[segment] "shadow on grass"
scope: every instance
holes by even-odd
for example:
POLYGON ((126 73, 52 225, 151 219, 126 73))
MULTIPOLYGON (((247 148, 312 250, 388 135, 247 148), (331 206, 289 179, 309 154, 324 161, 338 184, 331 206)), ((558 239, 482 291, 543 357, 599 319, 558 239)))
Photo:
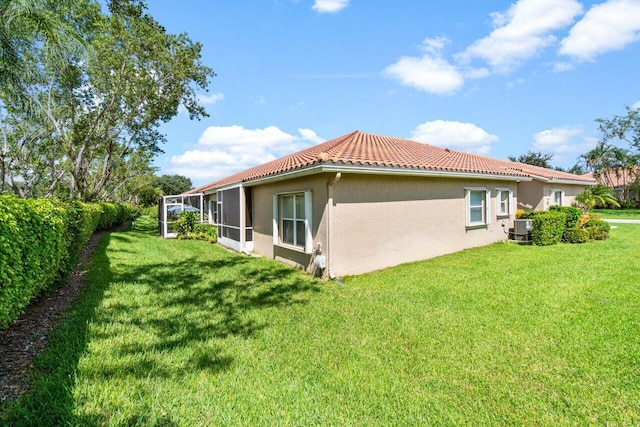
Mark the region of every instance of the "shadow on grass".
POLYGON ((87 280, 87 286, 69 312, 65 316, 60 325, 53 330, 49 336, 49 343, 33 366, 33 389, 14 402, 7 402, 0 412, 0 425, 22 426, 63 425, 73 419, 73 410, 75 405, 72 394, 75 381, 75 375, 81 355, 86 351, 88 342, 87 326, 94 317, 112 277, 106 252, 110 239, 110 234, 105 234, 102 239, 91 260, 91 272, 87 280))
MULTIPOLYGON (((36 362, 34 390, 6 407, 5 415, 0 415, 0 424, 17 425, 95 425, 105 423, 105 418, 92 418, 74 413, 77 403, 73 396, 80 358, 87 352, 89 340, 111 342, 113 356, 92 366, 89 372, 81 372, 84 378, 166 378, 200 370, 214 375, 231 367, 235 359, 214 341, 232 336, 247 339, 268 325, 258 311, 286 305, 305 304, 311 293, 319 291, 319 282, 281 264, 222 251, 210 261, 195 255, 173 260, 166 258, 162 260, 147 259, 143 254, 136 254, 135 239, 149 239, 150 232, 133 230, 126 233, 106 234, 93 256, 87 287, 67 318, 52 334, 49 346, 36 362), (129 262, 125 265, 111 266, 110 256, 116 256, 129 262), (122 331, 133 339, 123 342, 115 339, 122 331), (183 359, 177 364, 166 354, 176 354, 183 359), (105 300, 106 290, 118 297, 105 300), (88 325, 93 325, 90 335, 88 325)), ((151 411, 140 408, 140 416, 132 423, 172 425, 172 421, 149 419, 151 411)), ((155 244, 150 240, 142 244, 155 244)))

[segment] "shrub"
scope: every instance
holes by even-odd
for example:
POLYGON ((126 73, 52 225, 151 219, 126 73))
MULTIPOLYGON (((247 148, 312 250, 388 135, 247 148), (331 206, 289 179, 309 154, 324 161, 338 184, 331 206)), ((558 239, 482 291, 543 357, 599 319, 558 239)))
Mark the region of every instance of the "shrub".
POLYGON ((217 227, 213 225, 207 224, 201 223, 203 224, 195 224, 193 231, 185 234, 179 234, 177 238, 182 239, 203 240, 212 243, 217 243, 217 227))
POLYGON ((563 213, 566 217, 565 225, 566 229, 572 229, 577 227, 579 221, 582 214, 582 210, 580 208, 571 206, 564 206, 554 205, 549 208, 549 211, 554 212, 559 212, 563 213))
POLYGON ((584 226, 589 233, 591 240, 604 240, 609 238, 610 224, 607 222, 600 219, 595 219, 591 218, 584 226))
POLYGON ((565 228, 566 217, 563 213, 550 211, 548 212, 537 212, 532 219, 532 241, 534 245, 544 246, 556 244, 561 241, 565 228))
POLYGON ((72 202, 68 203, 52 199, 21 199, 10 195, 0 196, 0 329, 4 329, 15 320, 32 299, 45 290, 61 282, 71 269, 75 266, 80 250, 98 226, 107 224, 118 225, 117 221, 122 222, 136 211, 124 205, 72 202), (106 211, 108 222, 102 219, 106 211))
POLYGON ((531 219, 540 211, 521 211, 520 216, 519 215, 518 219, 531 219))
POLYGON ((611 227, 609 223, 605 221, 604 220, 591 218, 585 225, 584 227, 586 228, 595 227, 600 229, 606 232, 609 232, 611 227))
POLYGON ((515 213, 515 218, 517 219, 521 219, 522 216, 526 211, 522 209, 517 209, 515 213))
POLYGON ((564 233, 562 239, 564 242, 571 243, 587 243, 590 237, 590 233, 584 229, 573 228, 575 229, 567 229, 564 233))
POLYGON ((194 231, 195 226, 199 223, 199 215, 194 212, 188 211, 184 211, 179 214, 178 218, 175 223, 179 236, 182 235, 186 235, 194 231))
POLYGON ((589 238, 592 240, 605 240, 609 238, 609 233, 596 226, 592 226, 594 227, 586 227, 585 229, 589 234, 589 238))

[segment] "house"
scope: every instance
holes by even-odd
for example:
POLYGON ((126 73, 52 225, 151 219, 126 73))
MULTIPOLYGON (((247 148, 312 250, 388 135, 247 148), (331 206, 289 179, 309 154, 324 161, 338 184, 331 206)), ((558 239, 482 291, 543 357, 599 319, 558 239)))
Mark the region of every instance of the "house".
POLYGON ((573 196, 594 183, 577 176, 459 151, 441 148, 409 140, 355 131, 351 133, 194 189, 190 194, 203 194, 210 220, 218 225, 219 243, 237 251, 250 252, 287 263, 324 277, 358 274, 408 262, 437 256, 504 240, 513 224, 516 206, 545 207, 553 203, 570 204, 573 196))
POLYGON ((603 170, 596 173, 590 172, 585 175, 603 185, 613 189, 617 198, 622 201, 640 201, 640 190, 639 186, 640 178, 640 165, 635 165, 632 167, 627 168, 607 169, 603 170))
POLYGON ((547 210, 552 205, 571 206, 575 200, 575 196, 584 191, 587 187, 596 184, 592 176, 584 175, 577 175, 561 171, 515 162, 509 162, 512 167, 528 175, 531 179, 530 181, 518 183, 518 198, 517 205, 518 209, 531 210, 547 210))

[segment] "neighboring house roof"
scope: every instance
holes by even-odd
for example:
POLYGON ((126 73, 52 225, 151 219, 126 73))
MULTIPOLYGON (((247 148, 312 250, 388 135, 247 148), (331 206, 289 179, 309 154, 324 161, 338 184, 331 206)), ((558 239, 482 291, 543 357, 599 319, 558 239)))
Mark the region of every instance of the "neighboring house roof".
POLYGON ((244 183, 274 177, 296 171, 301 171, 318 166, 329 167, 352 167, 356 170, 364 168, 374 168, 379 171, 418 172, 432 172, 442 175, 476 174, 509 177, 516 179, 539 179, 551 181, 593 184, 593 180, 576 175, 454 150, 444 149, 427 144, 400 138, 383 136, 357 131, 351 133, 235 174, 209 184, 193 189, 188 193, 200 193, 238 183, 244 183))
POLYGON ((636 165, 629 171, 623 171, 625 170, 618 171, 610 169, 601 171, 597 174, 590 172, 585 175, 604 185, 613 187, 614 189, 624 187, 638 181, 640 177, 640 165, 636 165))

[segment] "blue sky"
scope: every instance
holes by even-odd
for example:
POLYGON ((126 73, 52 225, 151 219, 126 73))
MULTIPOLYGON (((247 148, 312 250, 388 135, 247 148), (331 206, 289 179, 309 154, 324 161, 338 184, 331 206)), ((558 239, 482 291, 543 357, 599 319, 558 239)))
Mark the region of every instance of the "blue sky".
POLYGON ((192 122, 184 111, 160 129, 169 138, 156 162, 160 174, 182 174, 199 185, 356 130, 397 137, 503 158, 532 150, 553 154, 553 166, 570 167, 601 138, 594 119, 625 113, 624 106, 640 107, 640 0, 612 0, 588 1, 566 0, 470 1, 386 0, 149 0, 149 12, 171 33, 186 32, 192 40, 203 43, 203 62, 217 72, 208 92, 200 97, 211 117, 192 122))

